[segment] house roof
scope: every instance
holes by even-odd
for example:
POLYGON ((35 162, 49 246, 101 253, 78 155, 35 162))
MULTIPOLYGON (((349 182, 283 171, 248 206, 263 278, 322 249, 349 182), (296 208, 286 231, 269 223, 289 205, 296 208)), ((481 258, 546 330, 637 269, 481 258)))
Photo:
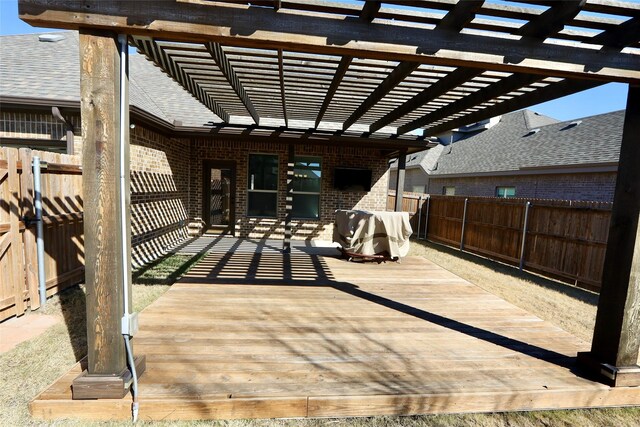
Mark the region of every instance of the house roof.
MULTIPOLYGON (((0 97, 29 98, 57 101, 80 101, 80 81, 79 46, 78 33, 74 31, 54 32, 64 38, 54 42, 39 42, 39 34, 14 35, 0 37, 0 97)), ((137 107, 171 124, 175 120, 182 121, 183 125, 199 127, 217 119, 212 113, 161 71, 141 55, 130 55, 130 105, 137 107)))
POLYGON ((552 118, 538 114, 530 110, 523 110, 503 115, 498 124, 488 129, 464 136, 459 140, 446 146, 441 144, 436 148, 408 156, 407 165, 421 166, 430 176, 486 174, 564 168, 588 168, 616 163, 619 157, 624 118, 624 110, 568 121, 560 122, 552 118))

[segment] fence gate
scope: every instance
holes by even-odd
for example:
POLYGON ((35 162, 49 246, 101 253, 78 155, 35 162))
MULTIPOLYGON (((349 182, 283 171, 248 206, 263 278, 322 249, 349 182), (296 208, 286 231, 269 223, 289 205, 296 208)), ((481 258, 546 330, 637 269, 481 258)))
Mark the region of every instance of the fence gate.
POLYGON ((84 277, 82 195, 82 179, 79 156, 70 156, 47 152, 37 152, 24 148, 18 149, 0 146, 0 321, 24 314, 27 308, 39 308, 36 237, 36 226, 29 220, 34 218, 32 158, 37 155, 47 164, 41 179, 44 216, 45 281, 48 297, 68 286, 81 282, 84 277))
POLYGON ((2 149, 0 153, 0 321, 15 315, 21 315, 26 309, 25 302, 27 291, 24 271, 23 240, 21 235, 25 230, 24 224, 20 219, 21 214, 20 203, 21 194, 19 172, 22 167, 18 160, 18 149, 2 149))

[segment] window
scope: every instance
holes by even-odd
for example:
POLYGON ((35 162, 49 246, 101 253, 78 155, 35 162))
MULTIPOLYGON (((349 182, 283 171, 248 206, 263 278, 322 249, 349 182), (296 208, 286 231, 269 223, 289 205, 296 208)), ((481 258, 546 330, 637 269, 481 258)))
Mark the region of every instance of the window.
POLYGON ((455 186, 443 186, 442 194, 444 195, 451 196, 455 195, 455 186))
POLYGON ((496 187, 496 197, 504 198, 511 197, 515 197, 516 192, 514 187, 513 187, 500 186, 496 187))
POLYGON ((292 217, 296 218, 315 219, 319 219, 320 207, 321 175, 321 158, 317 157, 311 157, 295 156, 294 163, 293 192, 292 217))
POLYGON ((248 168, 248 186, 247 215, 255 217, 277 217, 277 208, 278 166, 278 155, 254 154, 250 154, 248 168))

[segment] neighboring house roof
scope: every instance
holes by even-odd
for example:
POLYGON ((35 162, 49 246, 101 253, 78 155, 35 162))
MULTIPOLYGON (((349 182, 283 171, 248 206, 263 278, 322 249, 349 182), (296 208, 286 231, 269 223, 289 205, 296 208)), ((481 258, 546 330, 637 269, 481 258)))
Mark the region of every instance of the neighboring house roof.
POLYGON ((624 111, 620 111, 588 117, 582 119, 562 122, 529 110, 521 110, 503 116, 498 124, 489 129, 465 136, 448 146, 440 145, 439 150, 433 149, 413 155, 418 156, 413 162, 417 162, 430 176, 471 175, 487 175, 509 173, 531 173, 544 170, 550 171, 565 168, 576 171, 601 166, 611 166, 618 162, 624 119, 624 111))
MULTIPOLYGON (((52 33, 65 37, 59 41, 51 42, 38 41, 40 34, 14 35, 0 37, 0 97, 25 98, 60 101, 80 102, 80 83, 79 44, 78 33, 74 31, 52 33)), ((180 120, 183 126, 201 127, 212 121, 220 121, 215 115, 194 98, 179 85, 141 55, 133 54, 130 58, 130 105, 137 107, 169 123, 180 120)))

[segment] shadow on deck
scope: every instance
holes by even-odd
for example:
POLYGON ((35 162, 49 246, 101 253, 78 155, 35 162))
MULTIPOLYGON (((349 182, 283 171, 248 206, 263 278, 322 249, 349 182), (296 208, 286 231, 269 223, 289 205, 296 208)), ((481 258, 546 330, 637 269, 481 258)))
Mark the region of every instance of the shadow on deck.
MULTIPOLYGON (((407 257, 402 263, 370 264, 349 263, 334 257, 296 251, 288 255, 275 250, 239 251, 243 242, 228 240, 227 250, 213 250, 180 281, 141 314, 139 334, 135 338, 136 353, 147 355, 147 370, 140 382, 140 419, 188 419, 355 416, 394 414, 501 411, 631 405, 640 403, 640 389, 608 387, 579 376, 573 368, 577 351, 584 350, 586 345, 565 332, 496 297, 422 258, 407 257)), ((80 417, 91 419, 129 418, 129 400, 71 402, 69 384, 81 368, 77 367, 31 403, 34 416, 39 418, 80 417)))

